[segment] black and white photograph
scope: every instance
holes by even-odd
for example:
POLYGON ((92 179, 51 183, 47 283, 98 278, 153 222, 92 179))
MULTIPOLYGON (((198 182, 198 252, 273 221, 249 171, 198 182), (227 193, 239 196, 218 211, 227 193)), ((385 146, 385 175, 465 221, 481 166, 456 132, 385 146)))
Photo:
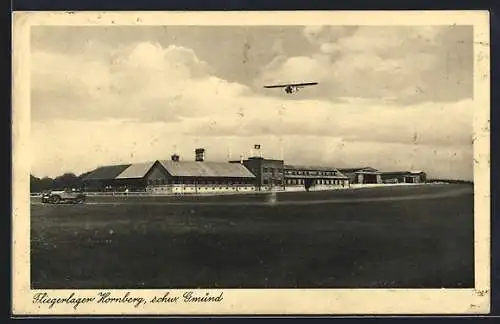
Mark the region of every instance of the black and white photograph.
POLYGON ((21 312, 52 314, 116 313, 157 314, 424 313, 487 313, 489 309, 489 55, 488 14, 483 12, 427 13, 221 13, 74 13, 20 13, 14 20, 13 107, 14 255, 14 292, 21 312))

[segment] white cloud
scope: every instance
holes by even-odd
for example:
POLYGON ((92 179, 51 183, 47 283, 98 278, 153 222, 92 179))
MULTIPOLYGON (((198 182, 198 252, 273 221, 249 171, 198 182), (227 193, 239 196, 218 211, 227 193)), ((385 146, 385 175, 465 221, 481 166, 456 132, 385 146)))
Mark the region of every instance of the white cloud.
MULTIPOLYGON (((342 103, 323 98, 290 100, 253 93, 247 86, 224 80, 214 75, 213 70, 190 49, 176 46, 163 47, 153 43, 139 43, 108 52, 98 51, 92 46, 93 53, 108 53, 99 59, 94 55, 65 55, 49 52, 34 52, 32 64, 32 128, 33 172, 39 176, 55 176, 68 171, 80 173, 102 164, 136 162, 169 157, 175 144, 182 155, 191 160, 195 146, 205 146, 210 159, 225 160, 230 146, 233 153, 232 158, 237 159, 240 153, 256 143, 262 144, 266 154, 279 158, 282 148, 288 163, 311 163, 346 166, 367 165, 385 169, 402 168, 427 169, 432 174, 467 178, 471 173, 472 108, 469 100, 451 103, 426 103, 403 106, 381 100, 365 100, 344 97, 342 103)), ((387 60, 361 53, 343 61, 332 61, 329 56, 318 52, 314 55, 288 58, 280 55, 266 67, 269 74, 262 76, 273 81, 301 80, 316 77, 322 79, 345 77, 344 81, 352 84, 368 77, 373 86, 384 86, 366 71, 371 69, 378 73, 394 73, 394 68, 420 64, 427 68, 433 63, 424 56, 387 60), (361 74, 352 76, 353 69, 361 74)), ((306 92, 327 91, 330 85, 326 83, 306 92)), ((404 90, 411 92, 416 88, 406 84, 404 90)), ((309 30, 313 34, 324 29, 309 30)))
POLYGON ((34 118, 77 117, 91 119, 99 119, 104 117, 150 119, 148 113, 164 120, 169 120, 176 116, 197 114, 220 108, 212 105, 209 100, 216 100, 221 103, 246 91, 246 87, 214 77, 209 66, 204 62, 198 59, 192 50, 176 46, 170 46, 164 49, 160 45, 149 43, 141 43, 111 53, 110 57, 96 61, 87 60, 84 53, 78 56, 43 52, 34 52, 32 58, 32 76, 33 108, 34 118))
POLYGON ((338 52, 340 52, 342 49, 340 45, 336 43, 331 43, 327 42, 320 45, 320 51, 323 53, 328 54, 332 54, 338 52))
POLYGON ((333 99, 340 97, 359 97, 370 98, 393 97, 402 103, 433 101, 451 101, 472 97, 472 63, 469 40, 471 36, 470 29, 444 26, 413 26, 387 27, 381 26, 341 27, 307 26, 303 31, 305 38, 316 47, 316 52, 307 56, 293 57, 279 56, 261 70, 261 82, 269 82, 275 80, 293 81, 299 79, 310 79, 323 83, 323 87, 310 91, 312 97, 321 97, 333 99))
POLYGON ((385 170, 425 169, 431 176, 471 179, 472 175, 472 145, 459 145, 440 146, 421 144, 388 143, 368 140, 351 142, 335 136, 305 135, 300 133, 281 136, 258 133, 251 136, 222 135, 209 137, 183 134, 181 124, 172 126, 162 123, 141 123, 118 121, 80 121, 54 120, 49 123, 33 123, 32 138, 32 172, 38 176, 56 176, 66 172, 82 173, 101 165, 139 162, 157 159, 168 159, 176 147, 183 160, 194 160, 194 147, 204 146, 207 150, 207 160, 224 161, 229 158, 238 160, 241 153, 248 155, 251 147, 257 143, 261 144, 265 156, 280 158, 282 151, 286 163, 328 165, 336 167, 363 166, 369 165, 385 170))

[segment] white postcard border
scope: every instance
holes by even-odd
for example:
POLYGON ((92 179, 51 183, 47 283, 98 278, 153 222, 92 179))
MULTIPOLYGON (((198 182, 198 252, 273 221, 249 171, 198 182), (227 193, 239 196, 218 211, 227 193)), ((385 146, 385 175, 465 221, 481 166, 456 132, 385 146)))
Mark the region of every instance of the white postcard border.
MULTIPOLYGON (((482 314, 490 312, 490 150, 489 135, 490 97, 489 15, 487 11, 455 11, 357 12, 298 11, 292 12, 49 12, 14 12, 13 17, 13 67, 12 148, 13 156, 12 183, 13 207, 12 223, 13 237, 12 278, 13 314, 18 315, 48 314, 53 315, 79 315, 134 314, 165 315, 184 314, 188 315, 217 314, 270 314, 274 315, 299 314, 482 314), (141 306, 91 303, 81 304, 75 309, 73 304, 57 304, 52 308, 31 302, 37 292, 44 292, 51 296, 67 297, 72 293, 79 297, 95 297, 100 290, 52 290, 34 291, 30 289, 30 207, 29 186, 30 160, 30 27, 37 25, 135 25, 362 25, 474 25, 474 143, 475 263, 475 289, 242 289, 202 290, 218 296, 223 291, 223 301, 219 303, 197 304, 158 304, 148 303, 141 306)), ((141 296, 147 300, 162 295, 167 291, 173 296, 189 290, 171 290, 107 290, 118 296, 130 292, 131 296, 141 296)))

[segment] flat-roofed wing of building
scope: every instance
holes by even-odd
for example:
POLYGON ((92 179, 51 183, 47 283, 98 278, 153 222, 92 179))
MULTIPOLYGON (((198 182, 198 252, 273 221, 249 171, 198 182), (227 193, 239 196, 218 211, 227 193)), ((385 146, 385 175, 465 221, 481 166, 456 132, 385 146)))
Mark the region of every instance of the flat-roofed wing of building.
POLYGON ((336 168, 324 166, 304 165, 284 165, 285 179, 285 184, 288 189, 293 191, 302 190, 326 190, 349 187, 349 179, 336 168))
POLYGON ((323 166, 301 165, 285 165, 285 175, 295 175, 298 171, 301 175, 312 176, 326 176, 342 178, 346 178, 346 176, 336 168, 323 166))

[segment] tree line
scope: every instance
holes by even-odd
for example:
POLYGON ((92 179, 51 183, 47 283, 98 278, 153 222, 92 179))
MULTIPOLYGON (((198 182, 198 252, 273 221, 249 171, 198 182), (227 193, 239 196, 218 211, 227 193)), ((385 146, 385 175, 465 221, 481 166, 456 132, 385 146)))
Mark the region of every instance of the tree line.
POLYGON ((452 179, 429 179, 425 182, 430 183, 436 183, 443 182, 453 184, 473 184, 473 181, 468 180, 452 179))
POLYGON ((78 176, 73 173, 66 173, 60 176, 53 178, 47 177, 39 178, 30 174, 30 192, 35 193, 41 192, 49 190, 61 190, 67 188, 77 188, 81 189, 83 186, 83 179, 88 173, 88 172, 78 176))

